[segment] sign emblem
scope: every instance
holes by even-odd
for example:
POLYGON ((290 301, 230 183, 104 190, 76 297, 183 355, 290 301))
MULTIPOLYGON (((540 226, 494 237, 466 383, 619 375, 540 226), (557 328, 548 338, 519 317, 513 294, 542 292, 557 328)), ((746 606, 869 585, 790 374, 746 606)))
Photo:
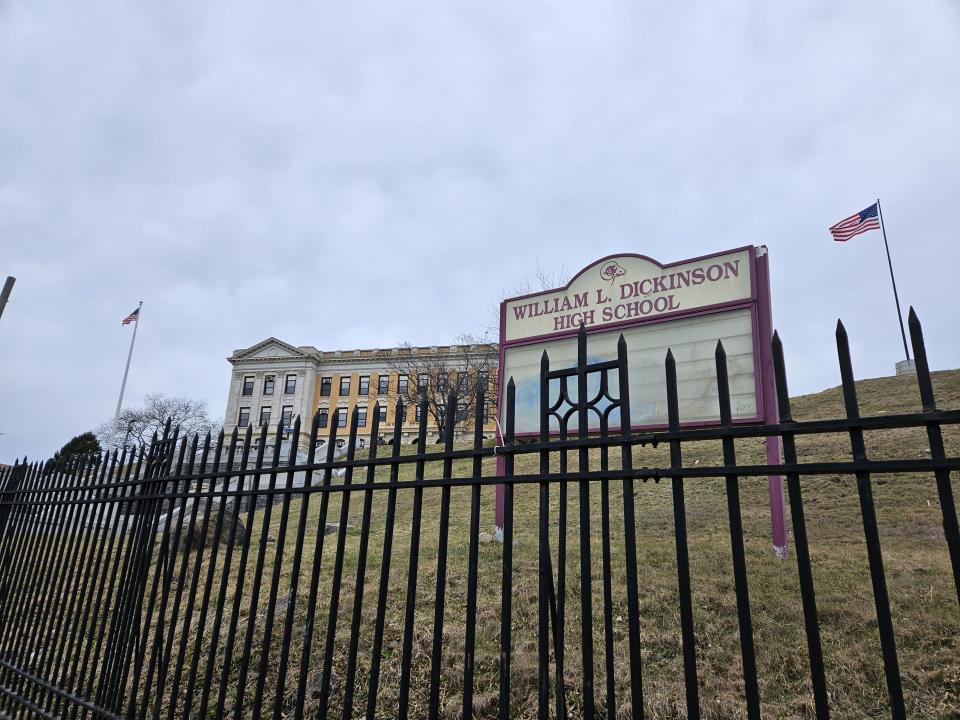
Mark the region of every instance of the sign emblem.
POLYGON ((627 271, 614 260, 611 260, 603 265, 600 270, 601 277, 612 285, 616 278, 625 275, 627 271))

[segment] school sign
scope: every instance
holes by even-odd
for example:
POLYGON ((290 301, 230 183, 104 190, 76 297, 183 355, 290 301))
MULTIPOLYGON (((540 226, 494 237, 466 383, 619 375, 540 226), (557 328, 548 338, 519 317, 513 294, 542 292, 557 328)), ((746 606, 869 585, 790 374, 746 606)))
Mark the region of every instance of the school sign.
MULTIPOLYGON (((582 324, 588 333, 588 353, 590 362, 615 359, 618 338, 622 333, 627 343, 630 386, 630 416, 633 429, 663 428, 667 425, 666 383, 663 364, 668 348, 676 360, 681 425, 691 426, 718 424, 719 414, 714 353, 718 339, 722 340, 727 354, 733 421, 740 423, 778 422, 770 350, 772 330, 767 248, 748 246, 666 265, 639 254, 623 254, 603 258, 582 269, 565 287, 506 300, 500 306, 500 398, 507 380, 512 377, 516 386, 516 433, 518 437, 539 435, 539 375, 541 354, 547 350, 552 368, 574 367, 576 363, 576 335, 582 324)), ((774 544, 778 553, 785 553, 786 543, 781 479, 770 478, 774 544)), ((772 463, 780 460, 777 439, 769 439, 767 451, 772 463)), ((611 417, 611 427, 620 427, 616 410, 611 417)))

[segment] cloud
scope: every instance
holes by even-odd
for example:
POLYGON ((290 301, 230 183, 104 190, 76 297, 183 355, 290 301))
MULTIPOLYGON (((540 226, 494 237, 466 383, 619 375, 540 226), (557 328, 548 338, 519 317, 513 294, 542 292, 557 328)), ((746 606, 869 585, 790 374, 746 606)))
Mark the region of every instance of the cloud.
POLYGON ((667 262, 748 243, 770 247, 775 322, 785 340, 793 392, 809 392, 838 383, 831 331, 841 315, 855 341, 855 368, 862 377, 889 374, 902 351, 879 233, 833 244, 825 228, 881 196, 903 304, 915 304, 924 321, 934 368, 960 366, 953 278, 960 259, 951 212, 960 182, 960 99, 952 88, 960 71, 960 29, 955 8, 946 1, 900 11, 819 3, 794 8, 748 3, 693 8, 624 3, 569 3, 319 7, 307 4, 259 7, 252 3, 169 3, 148 7, 105 1, 72 6, 38 0, 0 5, 0 273, 19 277, 0 329, 0 460, 49 454, 70 437, 112 416, 130 335, 118 322, 143 298, 145 307, 126 399, 133 404, 152 390, 206 399, 215 415, 225 406, 230 352, 270 335, 327 349, 441 342, 484 324, 500 290, 544 267, 578 269, 611 252, 640 252, 667 262))

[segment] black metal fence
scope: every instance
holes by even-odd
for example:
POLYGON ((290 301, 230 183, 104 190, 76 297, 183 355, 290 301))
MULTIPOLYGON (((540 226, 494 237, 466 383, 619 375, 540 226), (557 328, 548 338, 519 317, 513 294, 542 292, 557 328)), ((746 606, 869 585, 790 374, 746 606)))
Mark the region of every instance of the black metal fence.
MULTIPOLYGON (((369 717, 567 717, 720 716, 703 692, 704 676, 692 584, 685 499, 698 483, 721 477, 725 490, 736 614, 738 714, 760 718, 765 684, 758 670, 739 492, 750 479, 782 474, 788 489, 802 618, 785 618, 803 627, 806 715, 830 717, 829 683, 846 670, 825 665, 801 478, 855 476, 890 715, 907 716, 870 476, 927 473, 936 484, 954 588, 960 604, 960 538, 950 476, 960 459, 946 454, 941 427, 960 423, 960 410, 937 410, 919 322, 911 311, 910 323, 922 411, 860 418, 846 332, 838 324, 837 339, 846 418, 825 421, 793 421, 779 337, 772 340, 781 423, 750 427, 732 423, 725 354, 719 344, 716 355, 719 426, 681 429, 675 359, 668 351, 665 365, 669 427, 663 431, 620 433, 630 426, 626 345, 621 337, 617 360, 590 364, 581 332, 577 367, 552 370, 545 354, 541 371, 541 434, 537 442, 517 443, 514 437, 515 391, 511 380, 506 395, 504 444, 485 443, 478 422, 471 447, 454 447, 453 427, 446 427, 442 450, 426 447, 427 413, 422 411, 418 445, 357 448, 357 416, 352 417, 345 458, 335 456, 338 422, 331 423, 326 444, 295 421, 288 456, 281 457, 281 431, 269 450, 264 427, 257 446, 248 427, 244 437, 178 438, 175 428, 138 451, 61 462, 19 463, 0 477, 0 708, 7 715, 47 717, 369 717), (679 642, 676 666, 684 696, 654 703, 646 674, 669 662, 643 628, 650 566, 636 537, 646 511, 637 488, 660 479, 670 480, 679 642), (864 432, 908 428, 926 430, 930 457, 867 458, 864 432), (798 460, 798 438, 847 435, 852 459, 798 460), (746 438, 781 437, 785 461, 737 463, 737 451, 746 438), (481 532, 497 483, 505 483, 505 521, 500 545, 481 532), (705 441, 720 443, 722 462, 684 463, 686 448, 705 441), (667 462, 639 465, 642 449, 669 448, 667 462), (575 490, 579 517, 567 517, 570 487, 575 490), (496 477, 494 459, 503 454, 506 476, 496 477), (305 463, 296 458, 301 446, 310 448, 305 463), (571 533, 580 546, 567 556, 571 533)), ((373 413, 372 438, 379 434, 379 412, 373 413)))

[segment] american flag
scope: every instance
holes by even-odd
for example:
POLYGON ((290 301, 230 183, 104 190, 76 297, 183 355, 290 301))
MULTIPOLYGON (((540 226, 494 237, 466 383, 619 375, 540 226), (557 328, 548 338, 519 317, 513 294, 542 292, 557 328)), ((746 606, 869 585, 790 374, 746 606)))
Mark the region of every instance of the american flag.
POLYGON ((136 309, 125 318, 124 318, 121 325, 127 325, 137 321, 138 319, 140 309, 138 308, 136 309))
POLYGON ((881 229, 877 202, 867 208, 837 223, 829 228, 834 240, 843 242, 848 240, 854 236, 875 229, 881 229))

